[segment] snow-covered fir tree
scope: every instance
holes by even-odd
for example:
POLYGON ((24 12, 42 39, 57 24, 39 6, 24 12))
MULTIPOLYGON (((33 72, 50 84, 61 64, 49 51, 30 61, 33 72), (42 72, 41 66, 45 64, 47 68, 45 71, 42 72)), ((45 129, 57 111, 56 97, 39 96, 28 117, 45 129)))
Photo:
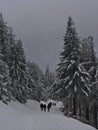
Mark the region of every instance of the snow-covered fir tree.
POLYGON ((88 109, 90 112, 89 116, 93 118, 91 118, 89 119, 91 123, 92 121, 95 127, 96 126, 97 128, 97 112, 98 108, 97 99, 97 92, 98 94, 97 89, 97 73, 98 63, 95 52, 94 47, 94 43, 93 38, 94 37, 90 36, 89 37, 82 40, 81 45, 81 50, 80 48, 81 52, 81 64, 83 65, 90 75, 90 83, 92 91, 92 93, 91 93, 89 98, 88 109))
POLYGON ((81 43, 80 54, 81 52, 81 57, 80 61, 85 68, 85 69, 91 73, 92 73, 93 69, 94 71, 94 66, 97 66, 97 60, 96 55, 94 49, 93 37, 91 36, 89 36, 89 37, 82 40, 81 43))
POLYGON ((1 52, 3 55, 3 60, 5 63, 7 58, 6 55, 9 49, 9 33, 8 35, 9 30, 5 21, 4 20, 2 13, 0 15, 0 41, 2 48, 1 47, 1 52))
POLYGON ((43 99, 46 99, 45 89, 44 84, 44 76, 43 72, 39 67, 38 65, 33 62, 32 64, 32 62, 28 62, 27 65, 27 74, 28 78, 27 78, 29 90, 31 91, 29 95, 31 99, 35 99, 39 101, 43 99))
POLYGON ((55 79, 55 75, 51 70, 50 72, 49 65, 47 65, 45 72, 44 78, 45 82, 45 88, 47 96, 47 98, 51 97, 49 91, 51 91, 51 85, 54 83, 55 79))
MULTIPOLYGON (((7 26, 6 22, 4 20, 2 13, 0 15, 0 46, 1 50, 2 60, 0 60, 1 65, 1 69, 7 70, 8 69, 9 74, 10 78, 10 91, 13 95, 14 98, 23 103, 25 103, 27 99, 31 99, 32 98, 38 100, 39 100, 43 97, 45 97, 45 92, 43 92, 44 84, 44 75, 43 73, 38 66, 33 64, 32 70, 30 67, 30 65, 26 65, 26 61, 24 49, 23 49, 21 40, 17 40, 15 34, 14 36, 12 28, 7 26), (3 65, 4 63, 5 65, 3 65), (6 67, 4 66, 6 65, 6 67)), ((8 84, 6 85, 8 86, 8 84)), ((7 74, 6 75, 7 77, 7 74)), ((9 89, 8 87, 7 88, 9 89)))
POLYGON ((5 56, 7 53, 9 48, 8 47, 8 29, 6 23, 4 21, 2 13, 0 15, 0 100, 1 100, 6 103, 8 102, 6 101, 10 101, 12 97, 11 92, 11 86, 10 88, 11 82, 11 78, 9 76, 9 69, 7 65, 5 60, 5 56))
POLYGON ((78 100, 81 95, 81 94, 87 96, 88 96, 91 91, 89 85, 89 74, 88 74, 83 66, 79 64, 80 62, 80 54, 79 50, 80 43, 77 32, 72 19, 70 16, 68 19, 66 33, 64 37, 64 46, 63 50, 60 55, 60 63, 57 65, 59 66, 57 70, 58 71, 58 75, 59 79, 53 84, 53 91, 57 97, 61 99, 68 98, 69 100, 69 104, 70 110, 72 113, 72 115, 76 115, 77 114, 78 104, 79 100, 78 100))
POLYGON ((9 76, 9 70, 7 65, 3 60, 3 56, 1 52, 1 47, 0 50, 0 100, 4 102, 5 103, 7 103, 7 101, 10 101, 12 97, 11 89, 10 84, 11 86, 11 78, 9 76))
POLYGON ((45 85, 46 88, 50 86, 50 79, 49 81, 50 76, 50 72, 49 65, 47 65, 45 73, 45 83, 46 87, 45 85))
POLYGON ((11 79, 12 79, 12 84, 11 82, 13 95, 15 98, 16 99, 21 102, 25 102, 26 100, 26 94, 25 96, 26 92, 25 78, 26 70, 26 62, 24 50, 22 46, 22 44, 21 40, 17 40, 17 43, 15 43, 11 46, 10 47, 10 53, 8 55, 7 63, 9 67, 9 71, 11 79))

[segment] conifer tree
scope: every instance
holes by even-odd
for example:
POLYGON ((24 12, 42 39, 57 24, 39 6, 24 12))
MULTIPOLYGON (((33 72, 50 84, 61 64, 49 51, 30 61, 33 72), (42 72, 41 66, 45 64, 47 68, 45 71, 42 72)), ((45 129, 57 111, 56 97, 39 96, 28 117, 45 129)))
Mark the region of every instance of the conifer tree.
POLYGON ((29 94, 30 97, 29 98, 38 100, 39 101, 45 98, 46 98, 45 95, 44 80, 44 75, 42 71, 37 64, 30 62, 28 62, 27 65, 27 80, 29 89, 27 89, 31 91, 29 94))
POLYGON ((94 126, 98 127, 97 126, 97 112, 98 108, 97 99, 97 92, 98 94, 97 89, 97 73, 98 63, 94 49, 94 45, 93 38, 94 37, 90 36, 89 37, 82 40, 81 49, 81 60, 82 58, 81 63, 83 65, 90 75, 90 82, 92 93, 90 95, 89 100, 90 100, 88 104, 88 111, 90 111, 89 115, 91 115, 89 116, 94 118, 89 120, 93 120, 90 122, 93 122, 94 126))
POLYGON ((59 79, 53 85, 53 90, 58 97, 62 99, 67 97, 68 98, 70 99, 70 103, 72 114, 72 115, 76 115, 78 102, 78 97, 80 97, 81 93, 86 96, 88 96, 90 91, 89 84, 89 75, 84 68, 84 67, 79 64, 80 59, 79 44, 80 44, 77 32, 72 19, 70 16, 68 19, 66 33, 64 37, 64 46, 63 50, 60 55, 60 63, 57 65, 59 66, 57 70, 58 71, 58 75, 59 79))
POLYGON ((12 97, 11 89, 10 84, 11 86, 11 80, 9 76, 9 72, 7 64, 1 59, 3 59, 3 55, 1 53, 1 49, 0 51, 0 100, 1 100, 5 103, 7 103, 7 101, 10 101, 12 97))
POLYGON ((47 98, 49 98, 50 97, 51 98, 50 94, 51 88, 51 86, 55 80, 55 76, 53 72, 51 70, 50 72, 49 65, 47 65, 44 77, 45 83, 45 87, 47 98))
POLYGON ((9 69, 5 61, 5 56, 7 52, 8 48, 8 29, 3 17, 2 12, 0 15, 0 100, 1 100, 6 103, 8 102, 6 101, 10 101, 12 97, 11 94, 11 86, 10 88, 11 82, 11 78, 9 76, 9 69))
POLYGON ((26 86, 25 81, 26 67, 26 63, 25 54, 23 49, 21 40, 17 40, 17 43, 16 43, 11 46, 10 47, 10 52, 8 56, 7 63, 9 67, 9 70, 10 76, 12 80, 12 84, 13 94, 15 98, 21 102, 25 102, 26 100, 26 86))
POLYGON ((0 42, 2 49, 1 47, 1 52, 3 55, 3 61, 6 62, 6 55, 8 51, 9 47, 8 42, 8 37, 9 39, 8 32, 9 30, 7 26, 5 21, 4 20, 2 13, 0 15, 0 42))

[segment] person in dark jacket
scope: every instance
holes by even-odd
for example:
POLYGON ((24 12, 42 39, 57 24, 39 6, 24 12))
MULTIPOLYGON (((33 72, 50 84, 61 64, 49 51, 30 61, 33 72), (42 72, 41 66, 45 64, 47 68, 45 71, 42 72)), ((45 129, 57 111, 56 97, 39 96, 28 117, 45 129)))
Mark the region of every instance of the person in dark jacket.
POLYGON ((40 107, 41 111, 43 111, 44 107, 44 106, 41 102, 40 107))
POLYGON ((45 105, 44 103, 43 108, 46 113, 46 104, 45 105))
POLYGON ((47 106, 48 111, 49 113, 51 106, 52 108, 52 103, 50 101, 47 106))

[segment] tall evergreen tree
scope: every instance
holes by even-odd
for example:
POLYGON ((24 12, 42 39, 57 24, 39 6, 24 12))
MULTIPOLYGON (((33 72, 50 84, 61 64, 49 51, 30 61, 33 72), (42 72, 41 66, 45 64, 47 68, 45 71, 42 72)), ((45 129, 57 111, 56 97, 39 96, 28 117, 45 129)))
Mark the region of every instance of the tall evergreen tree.
POLYGON ((49 65, 47 65, 45 73, 45 86, 47 89, 50 85, 50 80, 49 82, 50 74, 49 65))
POLYGON ((81 67, 79 63, 80 59, 79 44, 80 44, 78 36, 73 21, 71 17, 68 18, 66 33, 64 37, 64 46, 63 50, 60 55, 60 64, 57 65, 59 66, 57 70, 58 72, 59 79, 58 81, 54 83, 53 87, 55 88, 53 89, 55 93, 56 94, 62 99, 66 97, 70 98, 70 104, 72 111, 72 115, 76 115, 77 107, 78 97, 80 97, 81 93, 87 96, 89 96, 88 95, 90 91, 89 84, 89 75, 86 71, 82 65, 81 67))
POLYGON ((9 76, 9 72, 7 64, 1 59, 3 59, 3 55, 1 53, 1 49, 0 51, 0 100, 1 100, 5 103, 7 103, 7 101, 10 101, 12 97, 11 89, 10 84, 11 86, 11 80, 9 76))
POLYGON ((3 17, 2 12, 0 15, 0 100, 1 100, 6 103, 8 102, 6 101, 10 101, 12 96, 11 95, 11 90, 10 83, 11 85, 11 80, 9 76, 9 70, 7 65, 5 61, 5 56, 7 52, 8 48, 8 29, 3 17))
POLYGON ((15 98, 21 102, 25 102, 26 100, 25 94, 26 94, 25 78, 26 70, 26 63, 25 54, 23 49, 21 40, 18 40, 16 44, 14 44, 11 46, 10 47, 10 51, 7 61, 9 68, 10 76, 12 80, 12 84, 13 94, 15 98))
POLYGON ((29 94, 32 99, 35 99, 39 101, 43 99, 46 99, 45 93, 44 82, 44 75, 42 71, 37 64, 30 62, 28 62, 27 65, 27 73, 28 79, 27 77, 29 90, 31 90, 31 93, 29 94))
POLYGON ((3 61, 6 62, 6 55, 9 48, 8 41, 9 35, 8 37, 8 32, 9 30, 7 26, 5 21, 4 20, 2 13, 0 15, 0 45, 2 48, 1 47, 1 52, 3 55, 3 61))
POLYGON ((51 70, 50 72, 49 65, 47 65, 44 77, 45 83, 45 87, 47 98, 51 97, 50 94, 49 90, 50 91, 51 90, 51 86, 55 80, 55 76, 53 72, 51 70))
POLYGON ((90 36, 87 38, 83 39, 81 46, 81 59, 82 59, 81 61, 82 65, 83 65, 90 75, 90 83, 92 91, 91 96, 90 94, 89 100, 90 100, 88 104, 88 108, 89 111, 90 111, 90 114, 89 113, 90 117, 93 117, 93 119, 91 119, 93 123, 96 127, 98 127, 97 124, 97 112, 98 108, 97 99, 97 92, 98 94, 97 89, 97 83, 96 85, 97 81, 97 77, 96 79, 97 74, 96 74, 98 66, 98 63, 94 49, 94 45, 93 38, 94 37, 90 36), (90 108, 92 108, 90 109, 92 110, 89 110, 89 109, 90 108), (90 107, 89 106, 92 106, 90 107))

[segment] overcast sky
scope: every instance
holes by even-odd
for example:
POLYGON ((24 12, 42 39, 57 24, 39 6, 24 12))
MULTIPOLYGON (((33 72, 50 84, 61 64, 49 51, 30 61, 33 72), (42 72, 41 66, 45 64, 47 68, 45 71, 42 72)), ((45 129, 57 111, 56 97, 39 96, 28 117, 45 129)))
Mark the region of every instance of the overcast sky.
POLYGON ((42 69, 45 69, 47 64, 49 64, 52 70, 56 69, 59 58, 58 59, 61 50, 62 52, 63 42, 62 38, 65 32, 67 19, 69 15, 71 15, 75 23, 75 24, 77 31, 81 37, 86 37, 90 35, 94 36, 94 41, 96 49, 96 52, 98 52, 98 0, 0 0, 0 12, 2 12, 4 17, 8 24, 10 26, 13 28, 14 32, 17 36, 18 37, 22 39, 24 48, 26 53, 27 59, 37 63, 42 69))

